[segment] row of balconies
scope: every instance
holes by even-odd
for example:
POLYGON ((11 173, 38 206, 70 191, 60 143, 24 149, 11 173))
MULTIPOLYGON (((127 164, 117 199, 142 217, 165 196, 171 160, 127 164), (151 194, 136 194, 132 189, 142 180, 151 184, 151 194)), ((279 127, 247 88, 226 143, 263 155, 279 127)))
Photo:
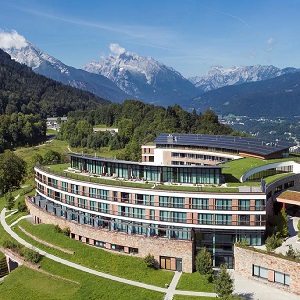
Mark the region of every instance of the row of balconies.
MULTIPOLYGON (((61 205, 66 204, 73 206, 74 209, 79 208, 86 209, 91 213, 95 212, 107 214, 114 216, 120 216, 135 219, 138 221, 146 220, 150 220, 162 222, 166 222, 190 224, 211 225, 240 226, 265 226, 265 215, 249 215, 238 214, 240 215, 232 214, 215 214, 211 212, 206 214, 195 212, 181 212, 183 217, 173 216, 171 215, 178 212, 170 211, 165 211, 150 209, 141 209, 141 212, 134 213, 132 207, 128 207, 129 211, 123 210, 126 207, 115 204, 108 204, 107 208, 104 208, 97 205, 91 205, 90 201, 85 204, 80 204, 76 198, 72 201, 67 201, 64 199, 47 194, 48 197, 57 201, 61 202, 61 205), (221 216, 227 219, 217 219, 221 216), (166 213, 163 216, 159 213, 166 213)), ((43 191, 39 190, 42 194, 43 191)))

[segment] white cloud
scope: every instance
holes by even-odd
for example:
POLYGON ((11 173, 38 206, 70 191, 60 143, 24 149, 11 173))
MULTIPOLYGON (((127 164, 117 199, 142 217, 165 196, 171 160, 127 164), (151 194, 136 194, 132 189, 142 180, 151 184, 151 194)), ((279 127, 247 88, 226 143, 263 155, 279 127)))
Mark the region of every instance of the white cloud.
POLYGON ((0 48, 7 49, 14 47, 18 49, 20 49, 27 46, 28 44, 23 36, 18 34, 14 29, 11 33, 0 31, 0 48))
POLYGON ((115 43, 111 43, 109 46, 109 47, 112 53, 113 52, 115 54, 120 55, 124 53, 125 52, 125 48, 122 48, 119 44, 115 43))

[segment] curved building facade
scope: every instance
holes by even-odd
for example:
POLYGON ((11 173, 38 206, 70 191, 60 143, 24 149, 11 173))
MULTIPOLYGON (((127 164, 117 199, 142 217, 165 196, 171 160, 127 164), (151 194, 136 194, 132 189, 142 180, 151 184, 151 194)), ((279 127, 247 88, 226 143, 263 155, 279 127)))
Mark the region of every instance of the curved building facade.
POLYGON ((231 268, 234 264, 233 247, 235 242, 246 240, 249 245, 261 245, 264 241, 264 235, 266 227, 266 207, 267 193, 259 188, 246 190, 214 188, 203 192, 201 185, 220 186, 222 178, 222 169, 219 165, 199 164, 183 165, 128 162, 75 154, 70 154, 71 166, 62 172, 56 172, 50 167, 35 166, 36 196, 27 198, 26 202, 36 223, 48 223, 70 228, 70 236, 82 242, 109 250, 144 257, 149 253, 153 255, 161 268, 189 272, 194 271, 194 258, 198 250, 205 247, 211 252, 214 266, 218 266, 222 263, 228 263, 231 268))

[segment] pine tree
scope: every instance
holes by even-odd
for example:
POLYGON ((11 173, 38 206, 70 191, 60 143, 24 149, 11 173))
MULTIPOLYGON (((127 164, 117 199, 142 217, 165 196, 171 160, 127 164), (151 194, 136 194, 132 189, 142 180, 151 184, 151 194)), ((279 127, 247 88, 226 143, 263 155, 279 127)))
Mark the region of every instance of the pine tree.
POLYGON ((215 291, 218 297, 225 300, 230 299, 232 298, 232 294, 234 290, 234 279, 232 278, 227 270, 228 265, 226 264, 220 266, 220 270, 215 281, 215 291))
POLYGON ((197 253, 196 260, 196 268, 198 272, 202 275, 211 274, 213 273, 212 265, 212 261, 210 253, 205 249, 207 248, 203 248, 202 250, 197 253))

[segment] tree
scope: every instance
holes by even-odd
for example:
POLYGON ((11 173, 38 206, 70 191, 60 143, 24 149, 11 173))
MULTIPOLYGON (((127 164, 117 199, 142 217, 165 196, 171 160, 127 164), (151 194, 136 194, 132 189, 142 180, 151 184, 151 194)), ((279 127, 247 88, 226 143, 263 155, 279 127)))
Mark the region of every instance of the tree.
POLYGON ((148 254, 144 257, 144 261, 147 267, 152 268, 154 268, 155 270, 156 266, 156 261, 154 257, 154 256, 149 253, 150 254, 148 254))
POLYGON ((206 248, 204 248, 198 252, 196 258, 196 268, 198 272, 202 275, 208 275, 213 273, 212 264, 211 254, 209 252, 206 248))
POLYGON ((266 248, 268 252, 270 252, 277 248, 277 247, 281 246, 282 242, 282 239, 279 232, 277 232, 267 238, 265 242, 266 248))
POLYGON ((279 215, 278 227, 278 231, 279 231, 282 237, 287 237, 288 235, 288 217, 284 209, 281 209, 279 215))
POLYGON ((2 194, 6 193, 11 189, 19 187, 23 179, 26 174, 26 162, 22 159, 9 150, 7 150, 2 154, 0 156, 0 190, 2 194))
POLYGON ((227 264, 224 264, 220 266, 220 270, 215 281, 215 291, 218 297, 225 300, 233 298, 232 297, 232 296, 234 289, 234 280, 230 275, 227 269, 227 264))
POLYGON ((44 160, 43 162, 47 164, 47 163, 56 162, 60 162, 61 158, 61 154, 56 151, 52 150, 48 150, 45 154, 44 156, 44 160))
POLYGON ((14 207, 14 197, 13 197, 11 192, 10 191, 6 193, 5 196, 6 204, 7 202, 6 207, 9 211, 10 210, 14 207))
POLYGON ((296 257, 296 253, 292 246, 293 245, 288 245, 289 248, 286 252, 286 256, 289 258, 295 259, 296 257))

